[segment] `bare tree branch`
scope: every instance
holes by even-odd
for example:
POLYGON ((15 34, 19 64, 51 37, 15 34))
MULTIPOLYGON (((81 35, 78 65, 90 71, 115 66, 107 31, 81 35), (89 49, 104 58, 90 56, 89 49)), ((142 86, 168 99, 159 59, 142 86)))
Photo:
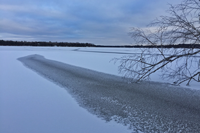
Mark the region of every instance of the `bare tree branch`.
POLYGON ((130 78, 137 82, 144 80, 149 79, 149 76, 158 71, 163 71, 162 77, 168 79, 174 79, 174 84, 180 84, 187 81, 187 86, 192 80, 200 82, 200 61, 197 55, 200 54, 200 50, 193 47, 194 44, 200 44, 200 0, 183 0, 183 2, 175 6, 171 5, 168 11, 169 16, 162 16, 154 21, 146 28, 133 28, 129 34, 133 39, 136 45, 148 45, 155 46, 183 44, 190 44, 192 48, 172 49, 167 49, 160 47, 155 48, 157 49, 143 49, 140 55, 136 54, 129 56, 125 56, 114 60, 120 62, 119 70, 125 77, 130 78))

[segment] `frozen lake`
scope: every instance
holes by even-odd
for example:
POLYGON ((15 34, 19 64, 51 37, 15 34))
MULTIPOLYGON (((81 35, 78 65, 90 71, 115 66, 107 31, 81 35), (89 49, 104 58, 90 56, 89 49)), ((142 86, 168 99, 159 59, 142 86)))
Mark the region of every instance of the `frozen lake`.
POLYGON ((79 48, 56 48, 12 47, 0 47, 0 61, 2 65, 0 67, 0 96, 1 100, 0 125, 0 131, 11 133, 16 132, 67 132, 110 132, 121 133, 134 131, 149 132, 163 131, 170 132, 189 132, 199 131, 200 127, 199 123, 200 117, 199 111, 200 109, 199 105, 200 97, 198 90, 171 86, 166 84, 158 83, 149 83, 130 85, 113 75, 117 75, 117 65, 108 62, 113 58, 123 56, 119 52, 123 53, 136 52, 135 49, 96 49, 101 52, 95 52, 95 48, 83 48, 82 52, 79 48), (28 56, 32 57, 21 58, 22 63, 17 60, 17 58, 28 56), (89 68, 96 71, 80 68, 80 67, 89 68), (22 65, 23 64, 32 69, 28 69, 22 65), (75 67, 70 65, 80 66, 75 67), (129 131, 128 127, 132 128, 129 131), (103 74, 108 73, 112 75, 103 74), (95 71, 103 72, 100 73, 95 71))

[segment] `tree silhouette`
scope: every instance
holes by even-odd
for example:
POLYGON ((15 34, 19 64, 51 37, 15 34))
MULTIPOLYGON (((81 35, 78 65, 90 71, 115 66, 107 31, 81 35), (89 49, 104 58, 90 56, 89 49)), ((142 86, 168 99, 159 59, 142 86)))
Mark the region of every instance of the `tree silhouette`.
POLYGON ((162 77, 166 79, 174 79, 173 83, 177 85, 187 81, 188 86, 191 80, 200 82, 200 49, 195 47, 200 43, 200 0, 183 0, 181 4, 175 5, 171 5, 168 11, 169 15, 167 16, 161 16, 145 28, 133 28, 129 34, 133 39, 135 44, 139 46, 142 45, 150 45, 156 48, 154 49, 142 49, 142 52, 139 54, 134 54, 130 56, 125 56, 120 58, 114 59, 120 63, 119 70, 124 76, 137 82, 149 79, 152 74, 158 71, 162 71, 162 77), (172 49, 166 49, 164 45, 176 45, 179 44, 186 44, 191 46, 187 48, 172 49))

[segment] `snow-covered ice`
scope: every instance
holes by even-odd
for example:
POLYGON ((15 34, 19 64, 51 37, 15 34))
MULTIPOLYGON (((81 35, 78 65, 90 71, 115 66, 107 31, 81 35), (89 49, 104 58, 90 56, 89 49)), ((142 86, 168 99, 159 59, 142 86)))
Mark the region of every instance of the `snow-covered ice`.
MULTIPOLYGON (((117 69, 117 65, 109 62, 112 58, 123 56, 117 52, 125 53, 136 52, 136 49, 107 49, 97 48, 99 49, 91 48, 63 48, 55 47, 51 48, 45 47, 46 48, 26 47, 0 47, 0 61, 2 65, 0 67, 0 99, 0 105, 3 107, 0 111, 0 130, 11 132, 15 131, 24 132, 31 132, 30 129, 34 132, 63 132, 67 131, 72 132, 121 132, 132 132, 125 127, 112 121, 107 123, 104 121, 89 113, 84 109, 78 106, 74 99, 62 88, 46 80, 34 72, 27 69, 18 61, 15 59, 35 54, 41 55, 48 59, 59 61, 64 63, 82 67, 101 72, 108 73, 114 75, 118 75, 117 69)), ((135 122, 139 129, 142 124, 148 129, 150 124, 153 124, 150 118, 148 116, 148 112, 142 111, 140 115, 137 111, 129 115, 138 115, 138 119, 134 116, 133 116, 134 120, 138 120, 138 124, 135 122), (141 118, 146 118, 143 120, 139 119, 141 118), (148 122, 146 123, 140 123, 142 122, 148 122)), ((117 106, 121 107, 121 103, 116 99, 105 96, 99 98, 103 101, 108 101, 117 106)), ((125 114, 130 112, 131 108, 122 106, 125 114)), ((118 116, 112 116, 112 119, 120 121, 118 116)), ((193 88, 194 89, 199 89, 199 84, 195 84, 193 88)), ((198 101, 191 106, 193 106, 199 108, 198 101)), ((174 125, 172 122, 171 128, 178 126, 187 126, 185 125, 174 125)), ((185 88, 187 92, 192 94, 193 91, 185 88)), ((152 104, 154 100, 146 102, 152 104)), ((184 129, 186 127, 181 127, 179 129, 184 129)), ((178 94, 179 90, 175 93, 178 94)), ((186 101, 188 99, 182 99, 186 101)), ((160 121, 155 121, 156 123, 160 121)))
POLYGON ((81 107, 85 108, 90 112, 107 121, 114 120, 125 125, 127 125, 135 132, 141 131, 144 132, 164 132, 168 131, 175 132, 182 130, 182 132, 196 132, 200 130, 200 103, 199 105, 200 97, 200 92, 195 90, 191 90, 156 82, 141 82, 140 84, 134 83, 129 84, 120 77, 94 71, 52 60, 47 59, 43 56, 36 54, 18 58, 25 66, 36 72, 45 78, 63 87, 74 97, 81 107))
MULTIPOLYGON (((36 54, 42 55, 47 58, 50 59, 62 62, 76 66, 78 66, 101 72, 119 76, 123 76, 118 72, 118 64, 114 64, 114 62, 110 61, 114 58, 119 58, 123 56, 124 55, 128 55, 132 53, 141 53, 141 49, 139 48, 103 48, 77 47, 26 47, 6 47, 2 46, 1 48, 0 46, 0 51, 16 51, 21 52, 22 57, 27 55, 36 54)), ((190 86, 186 86, 186 82, 181 84, 182 87, 186 87, 192 89, 200 90, 200 83, 191 81, 190 86)), ((159 77, 160 73, 155 73, 151 78, 152 81, 173 83, 171 82, 173 81, 166 81, 159 77)))
POLYGON ((124 126, 112 121, 108 123, 98 118, 79 106, 72 97, 68 94, 66 90, 47 80, 42 77, 34 72, 24 67, 17 59, 17 58, 34 53, 46 54, 54 54, 53 50, 44 49, 36 51, 31 48, 22 48, 0 47, 0 113, 0 133, 67 133, 110 133, 130 133, 131 131, 124 126))

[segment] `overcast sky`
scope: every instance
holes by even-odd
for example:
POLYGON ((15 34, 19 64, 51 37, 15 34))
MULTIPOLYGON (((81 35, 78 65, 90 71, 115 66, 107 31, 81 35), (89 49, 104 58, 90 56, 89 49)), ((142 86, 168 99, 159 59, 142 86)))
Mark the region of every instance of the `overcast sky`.
POLYGON ((86 42, 93 43, 99 45, 128 45, 132 43, 131 39, 128 35, 128 33, 132 27, 144 27, 153 20, 161 15, 164 15, 169 6, 168 4, 176 4, 181 2, 181 0, 0 0, 0 40, 9 40, 32 41, 36 41, 79 42, 86 42))

